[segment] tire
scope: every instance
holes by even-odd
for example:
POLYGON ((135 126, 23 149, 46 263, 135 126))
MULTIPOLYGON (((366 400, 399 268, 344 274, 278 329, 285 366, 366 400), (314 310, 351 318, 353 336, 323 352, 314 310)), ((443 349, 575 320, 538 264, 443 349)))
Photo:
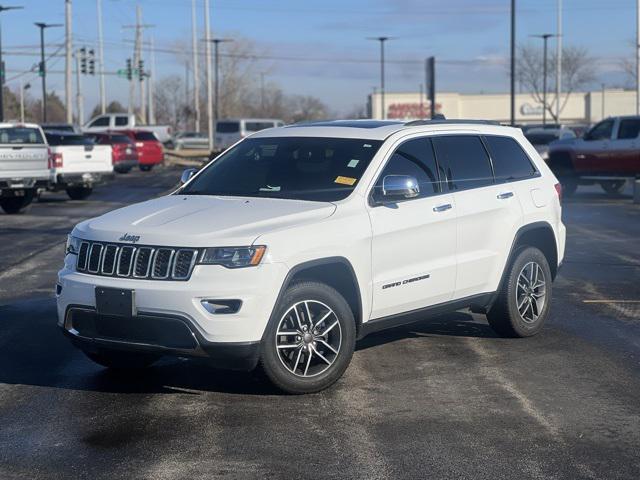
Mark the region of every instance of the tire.
POLYGON ((573 196, 576 192, 578 187, 578 179, 573 175, 564 175, 559 177, 560 182, 562 187, 562 193, 564 197, 569 197, 573 196))
POLYGON ((130 352, 102 349, 97 352, 84 352, 86 356, 94 362, 104 367, 115 370, 134 370, 146 368, 155 362, 159 357, 153 354, 130 352))
POLYGON ((611 181, 605 181, 599 182, 604 191, 610 196, 619 196, 624 190, 626 186, 626 180, 613 180, 611 181))
POLYGON ((153 166, 154 165, 139 165, 139 169, 144 172, 147 172, 152 170, 153 166))
POLYGON ((14 197, 0 198, 0 207, 8 214, 17 214, 26 212, 27 208, 32 202, 35 196, 35 191, 31 190, 26 190, 24 196, 20 197, 14 197))
POLYGON ((517 251, 504 276, 502 288, 487 315, 489 323, 493 330, 500 335, 506 337, 528 337, 537 334, 543 326, 548 315, 552 296, 552 277, 548 261, 541 251, 533 247, 523 247, 517 251), (534 276, 534 288, 529 290, 532 269, 534 276))
POLYGON ((93 188, 91 187, 70 187, 66 189, 66 191, 69 197, 73 200, 81 200, 85 199, 91 195, 93 188))
POLYGON ((114 167, 114 171, 121 174, 126 174, 130 172, 132 168, 133 167, 114 167))
POLYGON ((285 292, 275 309, 262 341, 260 364, 264 372, 274 385, 285 392, 293 394, 313 393, 328 388, 341 377, 349 364, 355 348, 356 331, 354 316, 346 300, 334 289, 325 284, 309 281, 291 285, 285 292), (310 311, 311 322, 320 327, 315 335, 309 323, 307 311, 310 311), (293 309, 296 308, 300 320, 299 325, 293 309), (276 335, 285 330, 289 335, 276 335))

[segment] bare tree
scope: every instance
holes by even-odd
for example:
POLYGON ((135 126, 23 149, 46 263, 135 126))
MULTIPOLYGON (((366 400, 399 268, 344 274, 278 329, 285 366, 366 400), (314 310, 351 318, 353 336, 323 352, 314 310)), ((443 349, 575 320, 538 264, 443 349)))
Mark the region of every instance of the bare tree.
MULTIPOLYGON (((596 79, 593 59, 591 59, 586 49, 579 47, 565 47, 562 54, 562 83, 563 91, 560 99, 556 98, 555 91, 549 91, 552 84, 548 82, 547 102, 543 105, 554 121, 558 121, 555 111, 556 102, 560 101, 560 113, 562 113, 572 93, 586 87, 596 79)), ((525 89, 530 91, 536 102, 543 104, 543 73, 544 69, 542 49, 536 45, 528 44, 518 48, 517 73, 518 80, 525 89)), ((556 66, 556 58, 555 53, 551 53, 548 58, 547 69, 548 80, 555 78, 556 66)))
POLYGON ((156 84, 154 94, 156 109, 156 118, 158 123, 163 124, 169 124, 178 129, 188 128, 190 108, 185 97, 184 87, 184 83, 181 77, 177 75, 172 75, 161 78, 156 84))

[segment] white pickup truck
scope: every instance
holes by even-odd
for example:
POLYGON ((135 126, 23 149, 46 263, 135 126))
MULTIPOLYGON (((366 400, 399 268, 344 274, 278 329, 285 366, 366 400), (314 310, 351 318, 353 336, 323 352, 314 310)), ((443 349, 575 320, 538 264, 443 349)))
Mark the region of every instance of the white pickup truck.
POLYGON ((0 123, 0 207, 8 214, 20 213, 30 204, 36 196, 38 189, 47 187, 50 180, 49 158, 48 149, 44 134, 39 126, 34 124, 24 124, 0 123))
POLYGON ((96 145, 93 140, 80 134, 58 131, 47 131, 45 135, 50 148, 51 185, 50 190, 56 191, 65 190, 71 199, 78 200, 87 198, 92 192, 94 185, 114 176, 113 175, 112 154, 110 145, 96 145))
POLYGON ((172 130, 171 126, 165 125, 144 125, 137 122, 135 115, 130 115, 122 113, 111 113, 97 116, 91 119, 83 128, 83 132, 101 132, 109 130, 129 130, 142 129, 153 132, 161 143, 166 144, 172 142, 172 130))

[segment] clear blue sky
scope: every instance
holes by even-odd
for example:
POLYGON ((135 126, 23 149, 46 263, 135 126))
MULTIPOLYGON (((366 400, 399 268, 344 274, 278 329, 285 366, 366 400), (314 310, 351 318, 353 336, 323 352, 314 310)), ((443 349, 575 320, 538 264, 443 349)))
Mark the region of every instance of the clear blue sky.
MULTIPOLYGON (((215 35, 248 38, 265 56, 303 58, 308 61, 269 59, 260 68, 270 71, 269 80, 277 83, 288 93, 316 95, 340 113, 365 102, 366 94, 379 83, 378 44, 364 39, 369 36, 388 35, 397 38, 387 44, 387 91, 416 91, 424 78, 422 62, 427 55, 436 55, 438 62, 438 89, 444 91, 483 92, 505 92, 508 88, 506 61, 509 51, 509 1, 435 0, 211 0, 212 29, 215 35)), ((564 0, 564 40, 566 44, 585 46, 596 60, 599 80, 618 86, 625 82, 618 63, 624 58, 632 59, 635 33, 635 0, 564 0)), ((133 32, 121 27, 135 22, 135 4, 142 5, 144 22, 156 25, 150 32, 155 36, 157 48, 173 48, 178 41, 191 42, 191 0, 103 0, 106 70, 124 68, 125 58, 131 55, 133 32)), ((17 85, 17 75, 37 62, 39 36, 33 21, 64 23, 64 0, 2 0, 2 5, 23 5, 25 10, 2 13, 2 36, 9 85, 17 85)), ((534 41, 528 35, 556 31, 556 0, 518 0, 517 34, 519 42, 534 41)), ((96 40, 96 0, 73 0, 74 43, 78 46, 89 45, 96 40)), ((158 53, 158 76, 184 72, 172 53, 158 53)), ((127 81, 111 77, 108 81, 108 96, 123 101, 127 94, 127 81)), ((64 28, 47 30, 47 53, 52 54, 62 45, 64 28)), ((85 77, 87 111, 97 102, 97 78, 85 77)), ((54 72, 49 78, 49 87, 63 94, 63 77, 54 72)), ((21 76, 33 84, 32 96, 40 96, 38 80, 34 73, 21 76)), ((64 58, 55 56, 48 65, 51 70, 63 70, 64 58)), ((201 37, 203 26, 203 0, 197 0, 201 37)))

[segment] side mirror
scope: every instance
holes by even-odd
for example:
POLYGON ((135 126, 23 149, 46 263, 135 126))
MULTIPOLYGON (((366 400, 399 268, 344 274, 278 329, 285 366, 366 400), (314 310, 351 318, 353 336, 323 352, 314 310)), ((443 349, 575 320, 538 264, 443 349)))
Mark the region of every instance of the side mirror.
POLYGON ((393 200, 413 198, 418 196, 420 191, 418 183, 415 177, 404 175, 388 175, 383 178, 382 193, 383 199, 393 200))
POLYGON ((181 176, 181 181, 180 179, 181 184, 184 184, 188 182, 193 176, 197 172, 197 168, 189 168, 184 170, 181 176))

